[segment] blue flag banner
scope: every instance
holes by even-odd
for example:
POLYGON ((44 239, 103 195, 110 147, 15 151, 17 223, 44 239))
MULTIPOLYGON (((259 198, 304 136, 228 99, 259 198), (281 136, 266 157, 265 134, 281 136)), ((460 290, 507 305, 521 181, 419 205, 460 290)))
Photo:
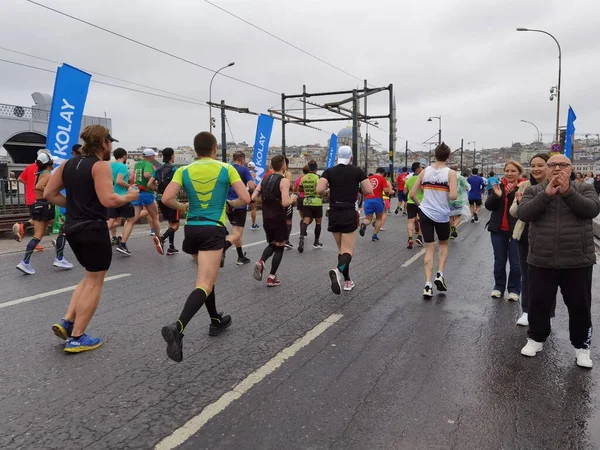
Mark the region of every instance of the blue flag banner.
POLYGON ((327 168, 334 167, 338 148, 337 142, 338 143, 337 135, 333 134, 332 134, 330 139, 329 148, 327 156, 326 167, 327 168))
POLYGON ((569 158, 572 158, 572 144, 573 138, 575 134, 575 127, 574 123, 577 118, 571 106, 569 106, 566 133, 564 151, 564 155, 569 158))
POLYGON ((258 119, 257 128, 252 159, 255 165, 256 171, 256 181, 257 185, 261 181, 267 166, 269 144, 273 128, 274 118, 267 115, 261 114, 258 119))
POLYGON ((70 158, 72 146, 78 143, 83 113, 88 91, 91 75, 67 64, 63 64, 57 71, 55 82, 49 121, 46 146, 59 160, 57 165, 70 158))

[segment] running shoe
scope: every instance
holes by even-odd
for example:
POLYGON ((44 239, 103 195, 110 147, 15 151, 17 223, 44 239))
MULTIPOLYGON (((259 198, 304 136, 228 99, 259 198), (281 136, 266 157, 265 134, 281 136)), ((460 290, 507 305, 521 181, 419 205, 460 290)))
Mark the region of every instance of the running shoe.
POLYGON ((111 238, 111 245, 118 245, 119 243, 119 241, 117 237, 115 236, 111 238))
POLYGON ((116 251, 126 256, 131 256, 131 252, 128 249, 126 243, 121 243, 123 242, 119 243, 116 249, 116 251))
POLYGON ((576 364, 580 367, 586 368, 590 368, 590 370, 593 366, 593 361, 591 360, 590 353, 590 349, 575 349, 576 360, 576 364))
POLYGON ((184 335, 179 332, 179 328, 177 323, 173 323, 162 327, 161 333, 164 339, 168 343, 166 351, 167 355, 170 359, 176 362, 181 362, 183 358, 182 349, 182 339, 184 335))
POLYGON ((269 277, 267 279, 267 287, 275 287, 281 285, 281 281, 275 276, 277 275, 269 275, 269 277))
POLYGON ((345 281, 343 289, 345 291, 350 291, 355 287, 355 283, 351 280, 346 280, 348 281, 345 281))
POLYGON ((290 250, 294 248, 294 247, 289 240, 285 242, 285 249, 286 249, 290 250))
POLYGON ((471 223, 473 223, 474 225, 475 221, 475 220, 473 216, 471 219, 471 223))
POLYGON ((517 322, 517 325, 522 326, 529 326, 528 313, 523 313, 517 322))
POLYGON ((508 296, 508 300, 514 302, 518 302, 520 298, 520 295, 515 293, 509 293, 508 296))
POLYGON ((383 226, 382 228, 381 226, 380 231, 386 231, 386 230, 383 226))
POLYGON ((98 348, 102 346, 103 342, 101 338, 93 338, 85 333, 77 340, 72 337, 68 338, 64 351, 70 353, 78 353, 93 350, 98 348))
POLYGON ((150 231, 150 236, 154 237, 155 236, 156 236, 155 232, 152 228, 150 231))
POLYGON ((253 274, 254 279, 258 281, 262 281, 264 268, 264 264, 262 260, 259 260, 255 265, 254 271, 253 274))
POLYGON ((503 295, 503 294, 500 290, 496 290, 496 289, 491 292, 491 297, 496 299, 500 299, 503 295))
POLYGON ((179 250, 174 247, 169 247, 166 253, 166 255, 175 255, 179 253, 179 250))
POLYGON ((45 248, 39 244, 35 247, 34 253, 35 252, 41 252, 45 251, 45 248))
POLYGON ((443 291, 447 291, 447 286, 444 278, 438 271, 436 279, 435 278, 434 283, 436 286, 437 290, 443 292, 443 291))
POLYGON ((315 249, 319 249, 323 248, 323 244, 319 242, 314 242, 313 247, 315 249))
POLYGON ((338 268, 337 267, 335 268, 330 270, 329 273, 330 278, 331 282, 331 289, 334 294, 339 295, 341 294, 341 285, 342 275, 338 268))
POLYGON ((30 263, 26 263, 22 260, 16 267, 16 269, 27 275, 32 275, 36 273, 30 263))
POLYGON ((372 242, 378 241, 380 240, 377 235, 378 234, 373 234, 372 238, 372 242))
POLYGON ((397 207, 395 210, 395 214, 397 215, 399 213, 400 209, 400 207, 397 207))
POLYGON ((52 325, 52 330, 56 336, 65 341, 70 338, 72 333, 74 323, 69 321, 63 318, 59 322, 52 325))
POLYGON ((526 345, 521 349, 521 354, 525 356, 531 357, 535 357, 537 353, 541 352, 543 349, 543 344, 542 342, 538 342, 528 337, 526 345))
POLYGON ((302 236, 299 240, 298 248, 298 252, 303 253, 304 247, 304 239, 302 236))
POLYGON ((153 236, 153 240, 155 247, 157 251, 160 255, 164 255, 164 252, 163 243, 159 237, 155 236, 153 236))
POLYGON ((12 228, 13 234, 14 234, 14 238, 17 242, 21 242, 24 236, 25 232, 25 227, 23 223, 15 223, 12 228))
POLYGON ((260 229, 260 226, 258 224, 254 224, 252 225, 251 225, 250 229, 255 231, 260 229))
POLYGON ((478 223, 479 222, 479 218, 477 213, 474 213, 474 219, 475 223, 478 223))
POLYGON ((236 262, 237 265, 243 265, 247 264, 251 262, 251 260, 245 256, 241 256, 243 257, 238 257, 237 261, 236 262))
POLYGON ((405 216, 407 216, 407 212, 405 211, 403 211, 402 215, 405 216))
POLYGON ((365 235, 366 228, 366 224, 362 223, 360 226, 359 232, 360 236, 364 237, 365 235))
POLYGON ((53 263, 53 267, 62 269, 67 270, 71 269, 73 268, 73 264, 69 262, 64 257, 61 259, 55 258, 53 263))
POLYGON ((423 292, 423 297, 429 299, 433 297, 433 293, 432 288, 431 286, 426 285, 423 292))
POLYGON ((209 336, 217 336, 220 334, 231 325, 231 318, 229 315, 225 315, 221 312, 217 318, 211 318, 211 323, 209 326, 209 336))
POLYGON ((455 227, 453 226, 451 226, 450 237, 451 240, 454 240, 455 238, 455 227))
POLYGON ((408 240, 407 250, 408 249, 413 249, 413 241, 410 237, 408 240))
POLYGON ((415 242, 416 242, 418 246, 422 247, 423 245, 423 240, 422 236, 418 235, 416 238, 415 242))

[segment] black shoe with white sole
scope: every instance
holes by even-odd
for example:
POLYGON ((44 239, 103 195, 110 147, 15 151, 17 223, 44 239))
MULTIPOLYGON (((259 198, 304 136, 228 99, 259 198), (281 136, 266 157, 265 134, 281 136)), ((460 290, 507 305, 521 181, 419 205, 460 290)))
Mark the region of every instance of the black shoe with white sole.
POLYGON ((447 291, 447 286, 444 277, 438 273, 437 272, 437 276, 435 280, 434 279, 434 283, 436 286, 437 290, 443 292, 447 291))

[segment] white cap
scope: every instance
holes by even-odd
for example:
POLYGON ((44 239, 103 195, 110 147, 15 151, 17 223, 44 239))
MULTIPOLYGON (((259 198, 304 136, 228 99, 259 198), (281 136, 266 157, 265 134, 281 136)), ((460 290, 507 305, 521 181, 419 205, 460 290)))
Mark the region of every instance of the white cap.
POLYGON ((142 153, 144 157, 150 157, 159 155, 157 153, 157 152, 152 149, 148 148, 145 148, 142 153))
POLYGON ((51 160, 54 164, 58 161, 58 157, 54 156, 52 156, 45 152, 41 152, 43 153, 39 153, 37 157, 37 161, 39 161, 43 164, 48 164, 51 160))
POLYGON ((247 165, 248 167, 249 168, 255 168, 255 164, 251 161, 250 162, 249 161, 247 165))
POLYGON ((337 158, 338 164, 342 164, 347 165, 349 164, 352 158, 352 149, 348 146, 342 146, 338 149, 337 158))

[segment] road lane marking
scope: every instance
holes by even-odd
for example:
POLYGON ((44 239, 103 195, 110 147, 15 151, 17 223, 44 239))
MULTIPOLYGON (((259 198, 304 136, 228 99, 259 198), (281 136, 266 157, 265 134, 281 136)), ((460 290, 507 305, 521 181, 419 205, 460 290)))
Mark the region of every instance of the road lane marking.
POLYGON ((324 320, 288 347, 282 350, 273 358, 258 369, 250 374, 230 391, 227 392, 214 402, 206 406, 200 413, 191 419, 180 428, 176 430, 169 436, 160 441, 155 447, 155 450, 172 450, 185 442, 196 433, 211 419, 226 409, 231 403, 240 398, 253 387, 278 368, 286 361, 324 332, 341 318, 343 314, 333 314, 324 320))
POLYGON ((409 266, 416 261, 422 256, 425 254, 425 249, 423 249, 417 253, 401 265, 402 268, 405 268, 409 266))
MULTIPOLYGON (((67 292, 74 291, 77 285, 67 287, 51 291, 10 301, 4 303, 0 303, 0 309, 11 306, 16 305, 51 296, 56 295, 67 292)), ((107 277, 106 276, 105 281, 110 281, 132 276, 128 273, 121 274, 107 277)))

